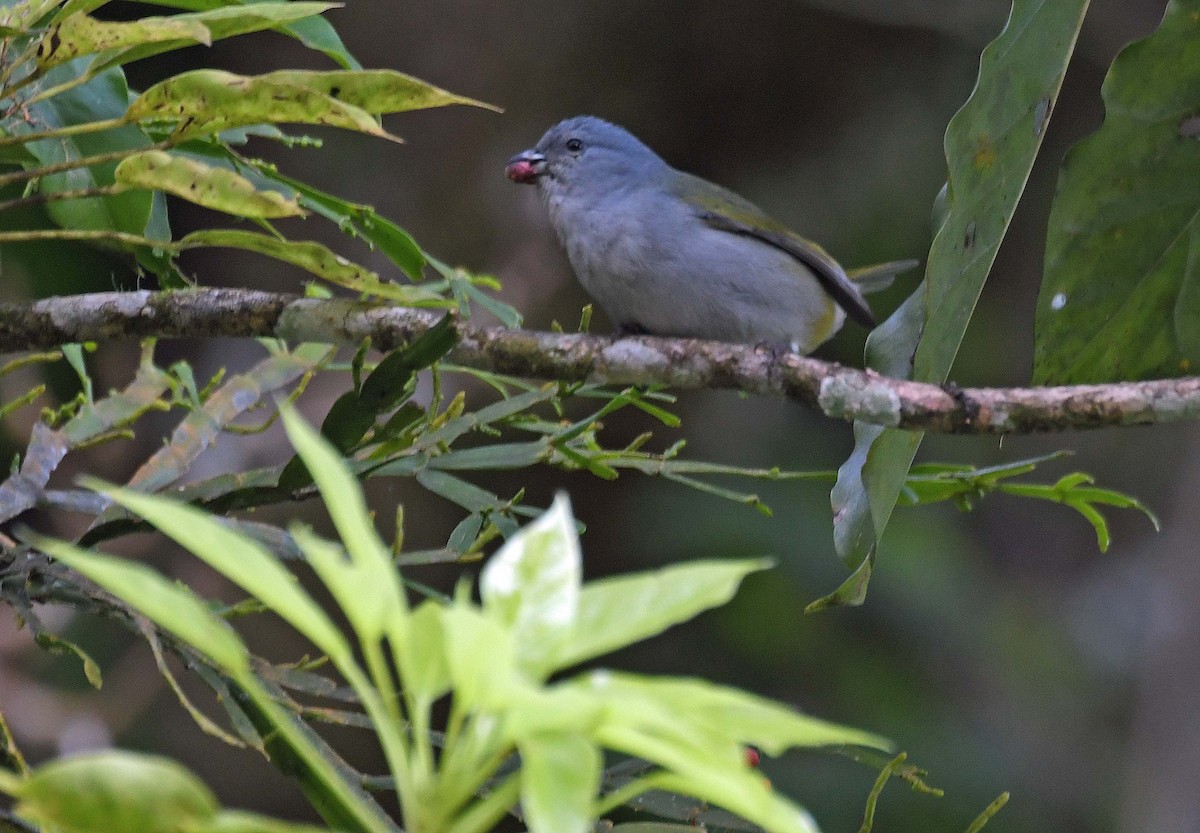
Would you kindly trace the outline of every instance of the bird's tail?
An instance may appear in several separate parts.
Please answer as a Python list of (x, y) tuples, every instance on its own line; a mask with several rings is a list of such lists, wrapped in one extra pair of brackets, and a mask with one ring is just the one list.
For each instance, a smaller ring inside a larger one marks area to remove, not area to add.
[(920, 261), (911, 259), (890, 262), (848, 270), (846, 274), (855, 285), (864, 293), (874, 293), (888, 288), (893, 282), (896, 276), (920, 265)]

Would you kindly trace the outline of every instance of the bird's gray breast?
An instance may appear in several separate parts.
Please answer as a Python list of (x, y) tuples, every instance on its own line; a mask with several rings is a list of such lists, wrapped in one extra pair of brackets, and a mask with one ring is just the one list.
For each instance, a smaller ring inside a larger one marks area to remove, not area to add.
[(704, 222), (694, 207), (657, 188), (586, 197), (582, 193), (549, 189), (545, 193), (551, 219), (581, 284), (619, 327), (642, 330), (655, 335), (693, 337), (742, 342), (797, 343), (811, 350), (841, 323), (832, 305), (809, 270), (786, 253), (766, 243), (716, 229)]

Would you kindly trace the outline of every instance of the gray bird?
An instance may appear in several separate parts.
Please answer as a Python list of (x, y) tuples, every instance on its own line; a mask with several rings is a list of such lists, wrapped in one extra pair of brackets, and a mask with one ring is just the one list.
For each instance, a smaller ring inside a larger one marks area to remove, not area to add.
[(796, 234), (738, 195), (696, 176), (675, 169), (625, 129), (595, 117), (581, 116), (560, 122), (545, 133), (535, 146), (510, 159), (505, 174), (515, 182), (537, 185), (558, 236), (583, 287), (607, 313), (619, 333), (700, 338), (784, 347), (808, 353), (832, 336), (848, 317), (871, 328), (876, 321), (862, 293), (887, 287), (896, 274), (918, 265), (916, 261), (896, 261), (847, 273), (822, 247)]

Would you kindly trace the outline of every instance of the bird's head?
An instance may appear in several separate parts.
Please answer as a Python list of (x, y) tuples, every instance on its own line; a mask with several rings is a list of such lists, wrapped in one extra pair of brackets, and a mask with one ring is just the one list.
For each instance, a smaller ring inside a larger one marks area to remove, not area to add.
[(508, 178), (521, 184), (537, 184), (541, 189), (560, 190), (610, 191), (633, 187), (667, 168), (666, 163), (648, 147), (623, 128), (592, 116), (581, 116), (565, 120), (549, 129), (534, 147), (511, 158), (506, 168)]

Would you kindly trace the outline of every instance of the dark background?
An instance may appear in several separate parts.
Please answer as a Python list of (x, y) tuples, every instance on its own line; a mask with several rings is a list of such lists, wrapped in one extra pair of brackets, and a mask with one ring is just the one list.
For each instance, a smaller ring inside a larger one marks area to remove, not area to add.
[[(939, 800), (888, 787), (876, 830), (959, 830), (1002, 789), (1014, 797), (989, 830), (1186, 831), (1200, 829), (1200, 710), (1195, 542), (1200, 519), (1189, 507), (1200, 483), (1200, 436), (1191, 425), (1005, 440), (929, 437), (922, 458), (989, 464), (1065, 448), (1078, 453), (1038, 474), (1045, 481), (1079, 468), (1148, 502), (1164, 520), (1160, 535), (1135, 513), (1111, 513), (1115, 544), (1101, 556), (1088, 523), (1065, 507), (996, 496), (966, 515), (949, 506), (896, 510), (865, 607), (804, 616), (801, 609), (845, 577), (832, 549), (828, 484), (749, 484), (776, 510), (773, 517), (671, 484), (626, 474), (616, 484), (547, 469), (477, 480), (507, 496), (528, 483), (530, 502), (546, 505), (555, 489), (567, 488), (587, 529), (583, 547), (590, 576), (708, 557), (774, 556), (777, 569), (750, 578), (733, 604), (611, 660), (625, 669), (707, 675), (894, 738), (948, 795)], [(504, 180), (503, 163), (562, 117), (591, 112), (624, 125), (676, 165), (736, 189), (852, 265), (926, 254), (931, 204), (945, 177), (941, 141), (946, 122), (973, 88), (980, 48), (1000, 30), (1008, 11), (1004, 2), (825, 0), (751, 0), (738, 4), (653, 0), (399, 3), (353, 0), (328, 16), (364, 65), (395, 68), (506, 108), (505, 115), (454, 107), (388, 118), (406, 146), (330, 131), (321, 151), (260, 146), (290, 173), (348, 198), (375, 205), (442, 259), (497, 276), (532, 328), (574, 327), (586, 298), (573, 280), (533, 190)], [(32, 758), (108, 742), (166, 751), (197, 769), (228, 803), (309, 819), (298, 790), (250, 752), (234, 752), (198, 731), (155, 674), (144, 644), (124, 641), (116, 627), (46, 610), (47, 620), (96, 650), (109, 682), (98, 694), (83, 688), (77, 665), (40, 654), (9, 617), (0, 617), (0, 706)], [(962, 385), (1023, 384), (1028, 378), (1045, 223), (1058, 164), (1067, 147), (1099, 124), (1102, 74), (1121, 45), (1154, 29), (1163, 2), (1100, 0), (1093, 5), (1038, 165), (976, 312), (952, 378)], [(659, 448), (685, 435), (692, 458), (794, 469), (836, 469), (850, 449), (850, 429), (788, 403), (713, 392), (682, 395), (683, 431), (658, 430)], [(808, 806), (827, 831), (855, 830), (874, 772), (845, 760), (796, 754), (763, 766), (776, 785)], [(269, 34), (191, 50), (130, 69), (135, 86), (202, 61), (248, 74), (287, 65), (327, 66), (292, 40)], [(440, 545), (457, 519), (456, 510), (407, 482), (371, 485), (382, 519), (405, 502), (411, 547)], [(298, 290), (297, 273), (257, 259), (218, 251), (185, 261), (202, 283)], [(194, 476), (282, 459), (279, 434), (221, 441)], [(114, 263), (101, 268), (23, 274), (29, 294), (106, 289), (129, 278)], [(202, 370), (247, 367), (260, 353), (250, 343), (164, 344), (159, 356), (188, 356)], [(146, 429), (142, 449), (103, 447), (77, 464), (113, 479), (128, 475), (159, 441)], [(100, 389), (127, 383), (133, 348), (112, 344), (92, 359)], [(390, 275), (390, 264), (309, 220), (292, 232), (322, 240)], [(263, 621), (252, 634), (255, 645), (279, 660), (299, 654), (282, 629)], [(819, 356), (858, 364), (865, 333), (850, 324)], [(637, 417), (610, 419), (606, 436), (614, 445), (652, 426)], [(308, 413), (318, 419), (344, 382), (330, 378), (305, 400)], [(872, 303), (885, 316), (917, 285), (915, 272)], [(178, 559), (173, 569), (204, 592), (223, 592), (211, 576)], [(8, 425), (8, 443), (22, 447), (33, 415), (22, 413)], [(213, 219), (176, 205), (178, 233)], [(347, 734), (351, 757), (372, 765), (362, 736)], [(126, 549), (156, 555), (162, 544), (146, 536)], [(284, 519), (295, 506), (262, 514)], [(450, 572), (418, 577), (447, 582)], [(188, 686), (208, 709), (203, 688)]]

